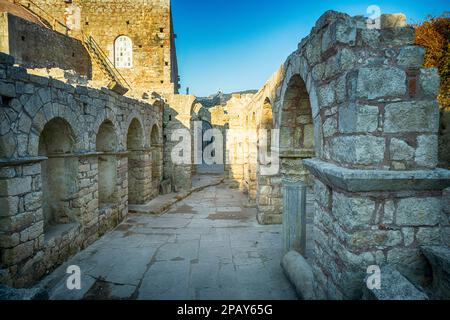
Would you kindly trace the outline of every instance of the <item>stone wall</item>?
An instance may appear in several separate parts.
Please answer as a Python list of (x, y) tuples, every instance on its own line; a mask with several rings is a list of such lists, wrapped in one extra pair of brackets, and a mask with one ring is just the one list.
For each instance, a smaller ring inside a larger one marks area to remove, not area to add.
[[(156, 130), (158, 136), (151, 138), (154, 127), (162, 128), (163, 101), (151, 104), (121, 96), (105, 89), (97, 90), (82, 86), (75, 87), (56, 80), (28, 74), (24, 68), (12, 66), (14, 62), (11, 56), (0, 54), (0, 96), (2, 106), (0, 110), (0, 282), (17, 287), (27, 286), (47, 272), (118, 224), (128, 214), (128, 203), (131, 198), (129, 184), (130, 173), (141, 182), (135, 190), (134, 201), (145, 202), (158, 194), (159, 181), (152, 181), (152, 151), (162, 152), (162, 132)], [(113, 177), (107, 183), (111, 193), (107, 200), (99, 201), (99, 193), (104, 177)], [(134, 156), (136, 152), (144, 159), (135, 163)], [(99, 165), (107, 159), (112, 160), (112, 165)], [(59, 205), (59, 209), (53, 212), (49, 206)], [(99, 139), (100, 132), (106, 135), (104, 139)], [(156, 177), (162, 178), (162, 171)]]
[(4, 12), (0, 14), (0, 30), (3, 30), (0, 39), (0, 52), (6, 53), (15, 57), (15, 62), (24, 68), (33, 69), (48, 69), (57, 68), (69, 72), (73, 72), (88, 79), (92, 78), (92, 66), (91, 59), (88, 52), (80, 41), (66, 36), (31, 22), (27, 21), (8, 13)]
[[(34, 0), (34, 2), (51, 16), (63, 22), (70, 27), (69, 35), (82, 40), (82, 32), (86, 35), (92, 35), (95, 40), (106, 54), (110, 61), (114, 62), (114, 44), (116, 39), (123, 35), (132, 39), (133, 62), (131, 68), (118, 68), (120, 72), (131, 86), (130, 96), (142, 97), (143, 92), (176, 93), (179, 88), (178, 70), (170, 4), (170, 0), (88, 0), (76, 0), (68, 2), (57, 0)], [(101, 68), (94, 62), (93, 69), (93, 78), (95, 86), (105, 86), (108, 82)], [(29, 4), (27, 0), (20, 0), (25, 5)], [(50, 19), (44, 15), (43, 18)]]
[[(191, 95), (167, 95), (167, 104), (164, 109), (164, 125), (163, 129), (164, 145), (164, 179), (168, 179), (172, 182), (172, 187), (175, 191), (182, 190), (189, 190), (191, 187), (191, 179), (194, 169), (193, 162), (194, 158), (193, 149), (193, 112), (196, 102), (196, 97)], [(183, 141), (190, 145), (189, 154), (182, 163), (174, 163), (172, 155), (173, 149)], [(177, 130), (181, 130), (181, 135), (177, 135)]]
[[(439, 81), (436, 69), (422, 69), (424, 48), (414, 45), (415, 36), (413, 28), (403, 24), (389, 25), (391, 19), (385, 19), (381, 29), (368, 29), (364, 17), (354, 17), (331, 11), (322, 15), (308, 37), (302, 40), (280, 69), (242, 110), (248, 119), (264, 110), (267, 100), (272, 105), (273, 127), (280, 130), (279, 143), (280, 169), (277, 174), (267, 177), (257, 177), (258, 218), (261, 223), (281, 223), (281, 178), (306, 181), (314, 186), (313, 191), (316, 199), (313, 231), (314, 255), (312, 259), (317, 297), (336, 299), (355, 299), (361, 297), (363, 280), (368, 266), (391, 264), (418, 284), (425, 284), (429, 272), (426, 262), (419, 249), (423, 245), (437, 245), (448, 242), (448, 220), (442, 210), (442, 189), (449, 185), (450, 171), (437, 168), (437, 140), (439, 117), (436, 99)], [(251, 191), (253, 182), (251, 165), (255, 163), (250, 152), (244, 152), (244, 179), (246, 187)]]

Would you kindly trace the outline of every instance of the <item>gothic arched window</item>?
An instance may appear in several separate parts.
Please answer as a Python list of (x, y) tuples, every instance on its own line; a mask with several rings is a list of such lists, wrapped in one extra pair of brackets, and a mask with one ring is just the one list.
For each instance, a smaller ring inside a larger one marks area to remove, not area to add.
[(115, 67), (120, 68), (131, 68), (132, 66), (133, 61), (132, 42), (130, 38), (126, 36), (119, 36), (115, 41), (114, 47), (115, 57)]

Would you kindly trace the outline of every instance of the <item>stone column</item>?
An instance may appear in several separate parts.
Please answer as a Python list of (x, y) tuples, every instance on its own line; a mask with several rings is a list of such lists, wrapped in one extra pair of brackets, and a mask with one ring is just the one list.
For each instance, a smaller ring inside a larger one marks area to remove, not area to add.
[(147, 202), (151, 197), (152, 190), (151, 173), (151, 150), (133, 150), (129, 151), (128, 158), (128, 163), (129, 203), (134, 204), (143, 204)]
[(306, 248), (306, 197), (307, 187), (305, 183), (301, 182), (294, 182), (287, 180), (283, 180), (283, 201), (284, 205), (283, 210), (283, 243), (284, 255), (289, 251), (294, 250), (305, 256)]

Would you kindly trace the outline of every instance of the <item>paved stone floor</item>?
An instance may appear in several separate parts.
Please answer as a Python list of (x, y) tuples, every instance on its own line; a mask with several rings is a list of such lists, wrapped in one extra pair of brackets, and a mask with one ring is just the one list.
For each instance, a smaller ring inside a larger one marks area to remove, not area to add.
[[(137, 214), (132, 215), (114, 231), (107, 234), (52, 273), (43, 282), (50, 290), (50, 299), (250, 299), (297, 299), (295, 292), (285, 277), (280, 265), (281, 257), (281, 225), (263, 226), (258, 224), (255, 219), (256, 213), (254, 208), (245, 206), (246, 197), (239, 191), (221, 184), (193, 194), (175, 205), (166, 213), (160, 216)], [(82, 272), (82, 290), (69, 291), (66, 286), (67, 276), (65, 272), (68, 265), (78, 265)]]

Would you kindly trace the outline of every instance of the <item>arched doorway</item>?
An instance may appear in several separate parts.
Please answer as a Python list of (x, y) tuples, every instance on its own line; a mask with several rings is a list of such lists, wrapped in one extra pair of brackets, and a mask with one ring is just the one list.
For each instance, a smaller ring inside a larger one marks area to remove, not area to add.
[(127, 137), (128, 165), (128, 200), (130, 204), (142, 204), (146, 201), (144, 192), (145, 184), (145, 178), (146, 176), (144, 172), (145, 167), (144, 150), (144, 136), (143, 129), (140, 122), (136, 118), (131, 121), (129, 127)]
[(314, 129), (312, 117), (312, 111), (308, 93), (304, 82), (299, 75), (294, 75), (290, 80), (284, 96), (281, 114), (280, 131), (280, 147), (279, 145), (281, 165), (280, 172), (284, 178), (295, 181), (304, 181), (310, 183), (309, 173), (304, 167), (302, 163), (303, 159), (314, 157)]
[(208, 152), (215, 141), (215, 137), (211, 135), (211, 130), (213, 130), (211, 123), (205, 120), (200, 120), (202, 125), (198, 127), (197, 136), (200, 140), (197, 145), (202, 147), (202, 163), (197, 165), (196, 171), (200, 174), (224, 174), (224, 162), (222, 158), (222, 163), (216, 163), (212, 164), (207, 162), (206, 158), (215, 158), (217, 150), (213, 149), (209, 155)]
[[(301, 212), (303, 205), (286, 208), (284, 208), (283, 224), (285, 228), (293, 228), (294, 232), (299, 235), (294, 242), (294, 248), (300, 250), (302, 254), (308, 257), (312, 255), (313, 249), (313, 235), (314, 195), (312, 185), (312, 176), (303, 164), (303, 160), (315, 157), (314, 144), (314, 130), (311, 105), (308, 93), (304, 82), (299, 75), (294, 75), (289, 81), (283, 99), (281, 113), (279, 147), (280, 157), (280, 173), (284, 189), (284, 198), (289, 193), (305, 201), (304, 208), (306, 208), (306, 212)], [(286, 216), (291, 209), (295, 210), (291, 220)], [(283, 203), (284, 206), (292, 202), (284, 200)], [(300, 222), (300, 225), (293, 225)]]
[(44, 231), (47, 239), (58, 235), (58, 232), (64, 230), (72, 224), (78, 221), (79, 213), (79, 209), (75, 203), (77, 195), (78, 159), (74, 154), (75, 148), (75, 137), (69, 123), (65, 120), (61, 118), (55, 118), (47, 123), (40, 135), (39, 142), (39, 155), (48, 158), (41, 165), (42, 193), (44, 224)]
[(114, 126), (112, 122), (107, 119), (100, 127), (96, 139), (96, 150), (101, 153), (98, 158), (98, 178), (99, 200), (99, 206), (100, 208), (117, 203), (118, 199), (117, 190), (117, 160), (115, 152), (117, 152), (118, 145), (118, 141)]

